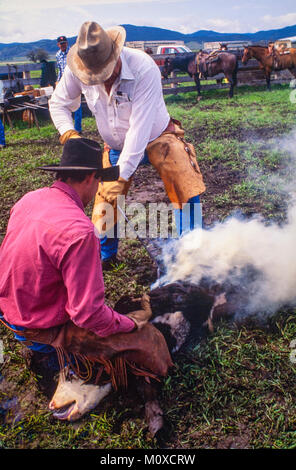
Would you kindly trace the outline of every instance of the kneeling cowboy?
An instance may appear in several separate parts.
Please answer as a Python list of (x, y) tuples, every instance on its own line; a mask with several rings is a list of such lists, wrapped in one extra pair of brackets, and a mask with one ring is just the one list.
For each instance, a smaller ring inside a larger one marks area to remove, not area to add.
[[(102, 216), (101, 203), (111, 203), (115, 209), (117, 196), (126, 195), (130, 186), (132, 176), (139, 164), (147, 159), (157, 170), (164, 183), (167, 194), (175, 208), (178, 217), (182, 218), (182, 205), (188, 203), (199, 204), (199, 196), (205, 189), (193, 146), (184, 140), (184, 132), (180, 123), (170, 118), (164, 102), (160, 70), (152, 58), (145, 52), (130, 48), (123, 47), (126, 35), (125, 30), (118, 26), (105, 31), (96, 22), (87, 22), (82, 25), (76, 42), (70, 49), (64, 74), (53, 94), (49, 105), (52, 120), (61, 135), (60, 141), (63, 145), (69, 138), (80, 138), (73, 128), (71, 112), (79, 107), (81, 93), (85, 96), (88, 106), (95, 117), (98, 130), (105, 143), (104, 166), (109, 167), (116, 164), (120, 166), (120, 177), (116, 182), (100, 184), (93, 209), (93, 222), (101, 231), (100, 222)], [(109, 260), (117, 256), (118, 238), (101, 237), (102, 260)], [(177, 229), (179, 225), (176, 220)]]
[(165, 340), (158, 330), (148, 323), (151, 313), (149, 298), (145, 295), (142, 300), (142, 308), (123, 316), (105, 304), (104, 285), (100, 255), (100, 243), (95, 233), (95, 227), (84, 212), (84, 208), (94, 198), (100, 181), (115, 181), (119, 174), (118, 166), (104, 169), (102, 165), (102, 155), (99, 145), (91, 139), (69, 139), (64, 147), (60, 165), (45, 166), (40, 169), (57, 173), (57, 179), (51, 187), (45, 187), (26, 194), (12, 208), (6, 235), (0, 248), (0, 320), (15, 333), (16, 338), (33, 351), (47, 368), (51, 365), (56, 372), (66, 364), (79, 376), (87, 371), (90, 379), (93, 371), (106, 375), (115, 388), (126, 384), (126, 371), (156, 379), (165, 375), (172, 364)]

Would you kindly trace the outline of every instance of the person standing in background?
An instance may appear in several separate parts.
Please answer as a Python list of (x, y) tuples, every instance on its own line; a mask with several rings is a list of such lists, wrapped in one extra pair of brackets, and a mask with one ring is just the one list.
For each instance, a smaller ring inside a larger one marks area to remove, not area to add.
[(1, 150), (6, 147), (5, 137), (5, 133), (4, 126), (1, 119), (0, 120), (0, 150)]
[[(5, 134), (4, 123), (3, 125), (1, 118), (0, 121), (0, 150), (2, 150), (6, 145), (5, 138)], [(4, 98), (3, 85), (2, 81), (0, 81), (0, 104), (4, 102)]]
[[(66, 36), (59, 36), (57, 39), (57, 43), (59, 50), (56, 55), (56, 59), (58, 68), (58, 74), (57, 81), (59, 82), (61, 79), (67, 64), (67, 55), (69, 50), (68, 41)], [(80, 103), (80, 107), (74, 112), (74, 127), (77, 132), (82, 133), (82, 106)]]

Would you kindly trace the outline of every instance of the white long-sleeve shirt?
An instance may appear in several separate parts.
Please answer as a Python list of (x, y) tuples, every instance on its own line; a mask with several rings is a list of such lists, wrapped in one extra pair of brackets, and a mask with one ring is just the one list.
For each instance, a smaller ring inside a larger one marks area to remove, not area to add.
[(95, 117), (98, 130), (103, 140), (112, 148), (121, 151), (118, 163), (120, 167), (120, 176), (127, 180), (134, 172), (143, 157), (147, 144), (157, 138), (166, 128), (170, 119), (163, 97), (160, 71), (152, 58), (144, 52), (134, 49), (124, 47), (121, 53), (122, 67), (120, 75), (113, 85), (109, 95), (106, 91), (104, 85), (96, 85), (88, 86), (83, 84), (71, 71), (67, 65), (65, 71), (50, 100), (49, 107), (52, 120), (61, 135), (74, 127), (71, 113), (80, 107), (80, 97), (83, 93), (89, 108)]

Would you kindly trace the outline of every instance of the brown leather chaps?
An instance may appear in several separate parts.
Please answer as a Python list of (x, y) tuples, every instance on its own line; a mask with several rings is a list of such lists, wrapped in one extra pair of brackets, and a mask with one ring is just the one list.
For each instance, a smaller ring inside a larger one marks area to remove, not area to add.
[(95, 383), (101, 383), (100, 378), (110, 381), (115, 389), (119, 387), (127, 387), (127, 372), (158, 380), (167, 375), (169, 368), (173, 366), (172, 360), (164, 336), (152, 324), (148, 323), (141, 329), (128, 333), (119, 333), (103, 338), (98, 336), (90, 330), (80, 328), (70, 320), (65, 324), (47, 329), (28, 329), (21, 333), (27, 339), (27, 346), (32, 341), (50, 345), (56, 349), (60, 362), (61, 371), (64, 366), (65, 360), (79, 377), (86, 381), (92, 379), (94, 369), (96, 369), (96, 376)]

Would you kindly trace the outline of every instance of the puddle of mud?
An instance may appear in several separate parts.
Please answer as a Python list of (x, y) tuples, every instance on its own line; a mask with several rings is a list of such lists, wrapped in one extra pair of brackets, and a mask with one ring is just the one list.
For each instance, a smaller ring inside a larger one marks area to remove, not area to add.
[(11, 386), (7, 380), (1, 375), (0, 378), (0, 425), (13, 425), (17, 423), (22, 420), (24, 416), (21, 410), (20, 404), (17, 396), (11, 396), (8, 392), (11, 388)]

